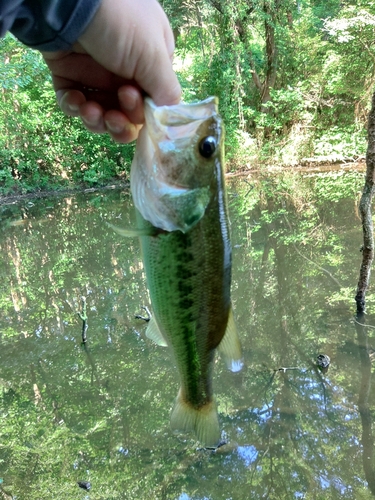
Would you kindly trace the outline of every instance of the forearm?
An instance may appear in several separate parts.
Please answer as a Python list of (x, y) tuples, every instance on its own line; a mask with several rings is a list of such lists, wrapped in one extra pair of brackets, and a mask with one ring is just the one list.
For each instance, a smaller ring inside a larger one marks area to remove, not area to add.
[(24, 44), (36, 49), (44, 51), (68, 50), (83, 32), (91, 21), (100, 4), (101, 0), (41, 0), (37, 1), (33, 0), (0, 0), (0, 36), (4, 35), (6, 31), (10, 31)]

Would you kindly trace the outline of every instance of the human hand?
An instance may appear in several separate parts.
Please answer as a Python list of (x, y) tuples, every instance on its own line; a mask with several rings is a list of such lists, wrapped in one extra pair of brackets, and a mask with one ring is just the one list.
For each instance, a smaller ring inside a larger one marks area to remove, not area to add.
[(159, 105), (170, 105), (180, 102), (181, 89), (172, 67), (172, 59), (174, 48), (173, 35), (166, 16), (156, 0), (103, 0), (99, 9), (88, 27), (71, 51), (44, 52), (43, 55), (52, 73), (53, 82), (60, 108), (69, 116), (80, 116), (89, 131), (100, 133), (107, 132), (118, 142), (126, 143), (135, 139), (144, 120), (143, 107), (143, 93), (147, 94)]

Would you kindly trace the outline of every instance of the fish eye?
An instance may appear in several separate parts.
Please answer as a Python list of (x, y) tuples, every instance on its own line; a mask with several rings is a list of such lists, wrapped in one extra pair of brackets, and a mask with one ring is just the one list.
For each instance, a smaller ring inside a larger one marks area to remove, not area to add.
[(205, 158), (209, 158), (215, 153), (216, 149), (217, 143), (215, 138), (211, 136), (207, 136), (202, 139), (199, 144), (199, 153)]

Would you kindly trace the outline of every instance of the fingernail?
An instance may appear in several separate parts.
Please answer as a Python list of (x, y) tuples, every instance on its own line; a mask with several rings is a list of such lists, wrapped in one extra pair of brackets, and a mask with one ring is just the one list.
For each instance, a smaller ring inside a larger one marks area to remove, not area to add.
[(82, 118), (82, 119), (84, 122), (86, 124), (93, 127), (98, 125), (99, 123), (99, 118), (95, 118), (93, 117), (89, 119), (85, 118)]
[(124, 126), (123, 125), (119, 125), (117, 122), (105, 121), (107, 127), (110, 132), (115, 133), (117, 134), (122, 132), (124, 130)]
[(119, 91), (119, 96), (121, 103), (121, 107), (127, 111), (131, 111), (135, 109), (137, 104), (138, 96), (138, 94), (133, 91), (129, 89), (124, 89), (126, 90)]
[(79, 110), (79, 106), (76, 104), (69, 104), (68, 107), (69, 110), (73, 112), (78, 112)]

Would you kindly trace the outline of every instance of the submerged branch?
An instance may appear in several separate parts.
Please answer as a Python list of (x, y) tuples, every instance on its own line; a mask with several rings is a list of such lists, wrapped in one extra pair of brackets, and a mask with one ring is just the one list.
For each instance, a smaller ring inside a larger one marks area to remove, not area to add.
[(372, 107), (369, 115), (368, 124), (368, 145), (366, 157), (366, 163), (367, 167), (365, 183), (359, 207), (359, 211), (361, 216), (363, 232), (363, 244), (362, 261), (356, 295), (357, 313), (361, 313), (365, 311), (365, 296), (369, 283), (372, 262), (374, 255), (374, 248), (373, 227), (371, 209), (371, 205), (375, 187), (375, 92), (372, 98)]
[(152, 316), (151, 313), (147, 307), (148, 306), (141, 306), (141, 309), (145, 310), (147, 316), (137, 315), (135, 315), (135, 319), (139, 319), (145, 321), (145, 322), (149, 322), (150, 321)]
[(82, 321), (82, 342), (84, 345), (87, 341), (87, 333), (88, 325), (87, 321), (86, 304), (86, 298), (82, 296), (81, 298), (82, 302), (82, 313), (78, 312), (78, 315)]

